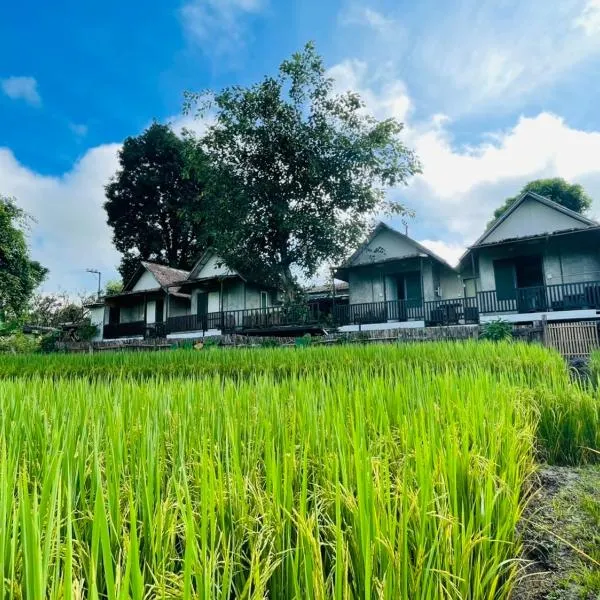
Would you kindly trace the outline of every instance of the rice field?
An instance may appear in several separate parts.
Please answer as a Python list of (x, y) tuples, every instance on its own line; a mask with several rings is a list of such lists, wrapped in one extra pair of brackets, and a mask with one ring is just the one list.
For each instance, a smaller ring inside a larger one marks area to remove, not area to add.
[(516, 528), (528, 500), (529, 480), (538, 463), (581, 464), (600, 457), (600, 403), (595, 390), (573, 382), (561, 357), (536, 346), (474, 342), (350, 347), (188, 351), (125, 354), (0, 357), (0, 598), (115, 598), (432, 599), (505, 599), (519, 576), (521, 544)]

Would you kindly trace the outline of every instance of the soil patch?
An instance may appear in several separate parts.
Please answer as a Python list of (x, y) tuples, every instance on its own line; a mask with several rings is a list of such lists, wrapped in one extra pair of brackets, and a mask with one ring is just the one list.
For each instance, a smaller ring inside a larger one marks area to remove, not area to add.
[(600, 468), (596, 466), (578, 468), (547, 466), (537, 472), (534, 492), (521, 524), (521, 531), (524, 542), (524, 568), (512, 596), (513, 600), (600, 600)]

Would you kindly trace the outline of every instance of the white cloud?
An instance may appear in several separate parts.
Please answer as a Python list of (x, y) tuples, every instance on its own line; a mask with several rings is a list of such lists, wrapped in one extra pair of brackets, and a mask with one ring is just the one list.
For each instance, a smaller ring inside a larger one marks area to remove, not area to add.
[(366, 26), (371, 28), (380, 34), (390, 31), (396, 23), (396, 21), (369, 7), (356, 5), (352, 5), (346, 12), (341, 15), (341, 23), (344, 25), (355, 25)]
[(41, 99), (37, 87), (37, 82), (35, 78), (26, 76), (13, 76), (0, 80), (3, 93), (10, 98), (16, 100), (20, 99), (35, 107), (41, 106)]
[[(423, 174), (414, 178), (408, 187), (390, 190), (390, 194), (415, 211), (415, 217), (410, 224), (410, 235), (426, 240), (427, 245), (448, 259), (454, 259), (463, 247), (477, 239), (494, 211), (506, 198), (515, 194), (530, 180), (546, 177), (561, 177), (581, 184), (596, 201), (592, 213), (600, 216), (600, 164), (597, 159), (600, 154), (600, 131), (586, 131), (573, 128), (561, 117), (547, 112), (542, 112), (532, 117), (521, 117), (510, 127), (503, 131), (488, 132), (480, 143), (467, 147), (455, 147), (451, 133), (452, 121), (447, 115), (436, 114), (424, 122), (408, 122), (405, 133), (406, 144), (415, 149), (423, 164)], [(366, 63), (358, 61), (346, 61), (330, 69), (330, 73), (338, 78), (337, 87), (358, 89), (367, 101), (367, 107), (379, 118), (399, 115), (398, 106), (411, 107), (411, 101), (402, 82), (393, 77), (373, 76)]]
[(448, 262), (451, 266), (457, 266), (459, 259), (465, 251), (465, 245), (454, 243), (448, 243), (437, 240), (421, 240), (420, 243), (427, 248)]
[(382, 70), (371, 70), (366, 62), (357, 60), (347, 60), (334, 66), (328, 70), (327, 75), (334, 79), (334, 87), (337, 92), (354, 91), (358, 92), (366, 105), (366, 111), (378, 118), (394, 117), (404, 122), (412, 108), (412, 104), (404, 84), (401, 80), (390, 77), (385, 65)]
[(504, 105), (523, 101), (525, 96), (545, 86), (553, 85), (576, 66), (590, 57), (600, 55), (600, 36), (584, 35), (572, 25), (579, 17), (581, 25), (589, 34), (599, 19), (598, 0), (592, 0), (582, 14), (583, 0), (539, 1), (506, 0), (502, 3), (485, 3), (478, 0), (459, 0), (458, 3), (447, 2), (437, 13), (434, 24), (418, 31), (412, 58), (427, 78), (434, 76), (436, 80), (436, 90), (443, 90), (446, 97), (446, 108), (454, 114), (471, 111), (500, 103)]
[[(354, 3), (340, 13), (340, 37), (354, 48), (360, 48), (363, 57), (373, 64), (389, 61), (397, 72), (401, 72), (418, 94), (420, 106), (426, 104), (454, 116), (494, 109), (507, 112), (540, 91), (545, 92), (591, 58), (600, 56), (600, 0), (504, 0), (500, 2), (488, 0), (455, 0), (444, 2), (437, 0), (421, 0), (416, 11), (402, 11), (399, 3), (385, 15), (364, 4)], [(348, 24), (361, 26), (348, 31)]]
[(180, 16), (184, 29), (192, 41), (200, 45), (204, 51), (218, 55), (230, 52), (242, 45), (247, 32), (243, 22), (245, 17), (261, 12), (264, 7), (265, 0), (191, 0), (180, 8)]
[(530, 180), (546, 177), (563, 177), (569, 181), (581, 183), (596, 201), (592, 211), (600, 213), (600, 164), (595, 159), (600, 153), (600, 132), (589, 132), (572, 128), (559, 116), (543, 112), (534, 117), (521, 117), (514, 126), (507, 131), (490, 136), (490, 140), (468, 149), (455, 149), (449, 131), (437, 124), (427, 131), (411, 131), (412, 144), (422, 160), (424, 168), (423, 175), (417, 177), (406, 193), (419, 218), (421, 214), (430, 229), (446, 230), (446, 235), (456, 236), (463, 241), (472, 242), (481, 232), (495, 209), (506, 197), (514, 195)]
[(54, 291), (61, 289), (72, 293), (84, 289), (93, 291), (96, 285), (93, 277), (85, 273), (85, 268), (96, 268), (102, 271), (104, 280), (116, 276), (116, 267), (120, 257), (112, 245), (110, 231), (106, 223), (106, 215), (103, 209), (104, 197), (104, 186), (118, 167), (117, 154), (120, 145), (110, 144), (91, 148), (68, 172), (58, 177), (45, 176), (23, 167), (8, 148), (0, 148), (0, 178), (3, 194), (15, 197), (20, 207), (36, 219), (29, 233), (32, 256), (50, 270), (49, 278), (43, 285), (43, 290)]
[(583, 29), (587, 36), (592, 36), (600, 33), (600, 0), (588, 0), (581, 13), (574, 21), (574, 27)]

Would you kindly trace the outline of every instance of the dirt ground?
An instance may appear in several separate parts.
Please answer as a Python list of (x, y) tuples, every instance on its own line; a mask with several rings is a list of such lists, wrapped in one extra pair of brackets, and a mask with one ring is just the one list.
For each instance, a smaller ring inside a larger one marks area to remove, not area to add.
[(534, 480), (535, 489), (521, 524), (521, 530), (525, 544), (523, 570), (512, 596), (513, 600), (600, 600), (600, 468), (596, 466), (579, 468), (559, 467), (542, 467)]

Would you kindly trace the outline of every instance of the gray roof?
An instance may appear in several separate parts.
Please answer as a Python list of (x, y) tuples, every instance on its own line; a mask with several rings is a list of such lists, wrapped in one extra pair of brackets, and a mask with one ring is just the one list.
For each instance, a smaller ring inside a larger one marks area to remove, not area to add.
[(516, 238), (504, 240), (495, 243), (494, 245), (501, 243), (508, 243), (512, 241), (522, 241), (544, 236), (548, 234), (553, 234), (580, 231), (596, 228), (600, 226), (598, 222), (588, 218), (546, 197), (536, 193), (528, 191), (521, 194), (517, 200), (493, 223), (491, 227), (484, 232), (472, 245), (468, 247), (459, 260), (459, 265), (467, 257), (472, 249), (485, 245), (485, 239), (495, 230), (529, 197), (553, 209), (577, 220), (587, 227), (580, 230), (572, 229), (533, 235), (521, 238)]
[(166, 287), (171, 285), (188, 277), (189, 273), (188, 271), (171, 267), (148, 261), (141, 261), (141, 265), (151, 273), (162, 287)]
[[(355, 259), (359, 256), (363, 249), (371, 243), (380, 232), (386, 230), (391, 232), (395, 235), (411, 244), (422, 254), (426, 255), (442, 264), (451, 270), (456, 270), (449, 263), (438, 255), (415, 240), (391, 227), (380, 221), (370, 235), (344, 263), (339, 269), (350, 268)], [(404, 258), (410, 258), (419, 255), (415, 254), (410, 256), (400, 257), (392, 260), (401, 260)], [(381, 261), (376, 261), (372, 264), (379, 262), (386, 262), (385, 259)]]

